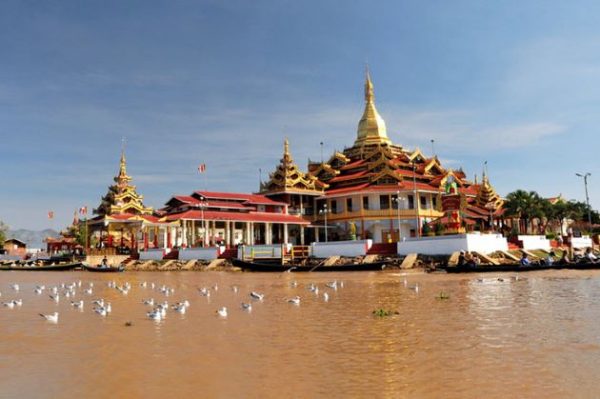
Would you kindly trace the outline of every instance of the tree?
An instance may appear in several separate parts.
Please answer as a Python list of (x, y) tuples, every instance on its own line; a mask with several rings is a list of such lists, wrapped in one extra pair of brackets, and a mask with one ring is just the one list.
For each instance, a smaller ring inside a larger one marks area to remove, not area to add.
[(8, 231), (9, 227), (9, 226), (5, 224), (0, 220), (0, 245), (3, 245), (6, 238), (6, 235)]
[[(542, 199), (537, 192), (533, 191), (517, 190), (508, 194), (505, 201), (504, 206), (506, 210), (506, 215), (518, 218), (523, 220), (525, 225), (525, 233), (527, 233), (529, 226), (533, 227), (533, 221), (537, 218), (541, 220), (544, 216), (544, 212), (546, 208), (545, 204), (546, 200)], [(519, 225), (519, 233), (521, 230)]]

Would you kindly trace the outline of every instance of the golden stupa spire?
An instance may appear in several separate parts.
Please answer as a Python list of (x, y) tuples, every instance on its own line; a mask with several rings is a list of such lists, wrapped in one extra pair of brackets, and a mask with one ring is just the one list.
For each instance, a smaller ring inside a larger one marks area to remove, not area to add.
[(378, 113), (375, 106), (374, 99), (374, 87), (371, 79), (369, 70), (367, 65), (366, 71), (365, 86), (365, 108), (361, 119), (358, 125), (357, 138), (355, 142), (355, 146), (359, 146), (367, 144), (374, 144), (391, 143), (390, 139), (387, 136), (386, 126), (384, 121)]

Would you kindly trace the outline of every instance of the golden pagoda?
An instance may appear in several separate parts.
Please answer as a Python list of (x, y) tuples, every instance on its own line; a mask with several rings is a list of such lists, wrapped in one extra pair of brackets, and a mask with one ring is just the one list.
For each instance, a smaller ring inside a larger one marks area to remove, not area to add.
[(102, 199), (100, 204), (97, 209), (94, 209), (94, 214), (102, 216), (109, 216), (115, 214), (151, 215), (153, 212), (153, 208), (144, 206), (143, 201), (143, 196), (137, 193), (136, 186), (130, 184), (132, 179), (127, 173), (126, 168), (126, 161), (124, 149), (121, 154), (119, 174), (114, 178), (115, 184), (110, 186), (106, 195)]
[(484, 170), (482, 177), (482, 181), (478, 189), (477, 196), (475, 202), (477, 206), (490, 210), (495, 211), (501, 208), (504, 202), (496, 192), (490, 183), (486, 173)]
[(269, 175), (269, 181), (261, 183), (260, 192), (272, 195), (276, 193), (308, 193), (321, 195), (326, 184), (322, 183), (315, 176), (302, 172), (294, 162), (289, 150), (289, 142), (287, 138), (284, 141), (284, 149), (283, 156), (280, 161), (274, 172)]
[(354, 144), (356, 146), (361, 146), (367, 144), (391, 144), (391, 140), (387, 136), (387, 131), (385, 122), (376, 110), (374, 99), (374, 87), (368, 70), (367, 68), (366, 74), (365, 89), (365, 108), (362, 117), (358, 123), (357, 138)]

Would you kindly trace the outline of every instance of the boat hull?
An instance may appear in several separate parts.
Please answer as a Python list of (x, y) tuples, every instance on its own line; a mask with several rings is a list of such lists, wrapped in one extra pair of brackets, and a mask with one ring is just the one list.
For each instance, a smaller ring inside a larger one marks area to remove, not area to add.
[(234, 258), (231, 260), (234, 266), (242, 268), (243, 270), (261, 272), (284, 272), (288, 271), (293, 272), (308, 272), (312, 271), (317, 272), (333, 272), (356, 271), (381, 271), (385, 266), (385, 262), (361, 263), (341, 265), (324, 266), (310, 265), (297, 266), (289, 265), (283, 265), (279, 263), (273, 263), (249, 262)]
[(68, 271), (76, 269), (81, 267), (83, 265), (80, 263), (70, 263), (68, 264), (55, 265), (35, 266), (11, 266), (7, 269), (3, 269), (1, 270), (22, 271)]
[(449, 273), (474, 273), (497, 272), (523, 272), (547, 270), (587, 270), (600, 269), (600, 262), (598, 263), (576, 263), (556, 265), (558, 264), (550, 265), (529, 265), (525, 266), (518, 264), (492, 265), (468, 266), (461, 266), (447, 267), (446, 270)]
[(123, 266), (115, 267), (102, 268), (94, 266), (92, 266), (82, 265), (82, 269), (90, 272), (109, 273), (122, 272), (125, 270)]

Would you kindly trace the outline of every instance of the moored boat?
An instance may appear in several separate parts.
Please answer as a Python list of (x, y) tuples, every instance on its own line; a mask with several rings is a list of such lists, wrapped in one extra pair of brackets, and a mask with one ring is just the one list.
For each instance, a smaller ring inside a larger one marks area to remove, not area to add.
[(11, 265), (6, 269), (1, 270), (22, 271), (67, 271), (76, 269), (81, 267), (83, 265), (79, 262), (74, 263), (57, 264), (43, 265), (21, 265), (17, 264)]
[(557, 264), (550, 265), (538, 264), (532, 264), (528, 265), (514, 264), (488, 265), (479, 265), (475, 266), (471, 265), (466, 265), (449, 267), (445, 268), (448, 273), (474, 273), (497, 272), (523, 272), (547, 270), (587, 270), (600, 269), (600, 262), (596, 263), (590, 262), (577, 262), (579, 263)]
[(110, 273), (111, 272), (123, 272), (125, 269), (123, 265), (120, 265), (116, 267), (107, 267), (93, 266), (82, 264), (82, 269), (87, 271), (94, 272)]
[(377, 271), (385, 268), (385, 262), (360, 263), (342, 264), (327, 266), (316, 264), (318, 265), (296, 265), (282, 264), (279, 262), (270, 262), (266, 261), (260, 262), (251, 262), (233, 258), (231, 261), (234, 266), (242, 268), (243, 270), (261, 272), (308, 272), (312, 271), (317, 272), (330, 272), (353, 271)]

